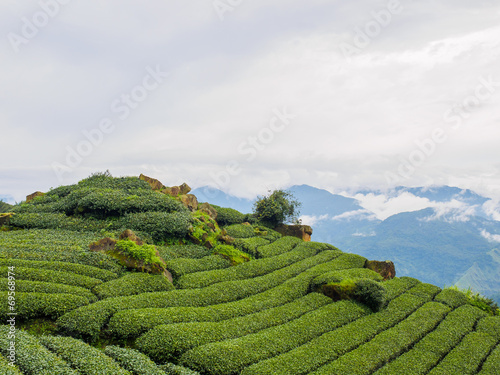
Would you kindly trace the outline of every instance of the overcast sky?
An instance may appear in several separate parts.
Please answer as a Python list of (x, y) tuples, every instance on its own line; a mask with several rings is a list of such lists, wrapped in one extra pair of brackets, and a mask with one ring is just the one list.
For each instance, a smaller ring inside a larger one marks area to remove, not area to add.
[(148, 0), (50, 0), (30, 1), (4, 0), (0, 3), (0, 194), (20, 201), (31, 192), (73, 183), (95, 172), (109, 169), (113, 176), (147, 174), (170, 186), (185, 182), (193, 187), (212, 185), (237, 196), (252, 197), (273, 188), (305, 183), (334, 192), (367, 188), (384, 189), (399, 185), (411, 186), (446, 185), (470, 188), (488, 197), (500, 199), (500, 3), (496, 0), (341, 1), (323, 0)]

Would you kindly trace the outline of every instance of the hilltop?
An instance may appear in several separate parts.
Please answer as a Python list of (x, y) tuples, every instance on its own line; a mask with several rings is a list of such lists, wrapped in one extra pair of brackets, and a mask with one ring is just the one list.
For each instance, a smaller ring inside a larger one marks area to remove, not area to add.
[[(2, 316), (7, 324), (0, 327), (0, 369), (7, 374), (216, 374), (220, 375), (303, 374), (498, 374), (500, 370), (500, 318), (498, 310), (491, 300), (451, 288), (443, 288), (408, 277), (397, 277), (392, 263), (370, 259), (351, 250), (346, 252), (329, 243), (312, 241), (295, 227), (296, 236), (288, 236), (259, 222), (254, 214), (217, 205), (194, 194), (186, 184), (168, 187), (158, 180), (145, 176), (116, 178), (106, 173), (97, 173), (75, 184), (32, 194), (26, 200), (9, 208), (9, 214), (3, 215), (0, 236), (0, 260), (4, 281), (1, 293)], [(357, 209), (357, 205), (346, 198), (342, 209)]]

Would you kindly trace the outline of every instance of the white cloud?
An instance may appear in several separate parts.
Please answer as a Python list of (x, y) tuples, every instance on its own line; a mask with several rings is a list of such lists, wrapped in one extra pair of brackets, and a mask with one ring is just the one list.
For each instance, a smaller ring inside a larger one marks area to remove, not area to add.
[(339, 220), (337, 221), (344, 220), (346, 221), (363, 219), (366, 220), (375, 220), (377, 219), (376, 215), (368, 210), (364, 209), (360, 209), (358, 210), (345, 212), (341, 214), (332, 217), (331, 220), (334, 221)]
[(486, 239), (491, 242), (496, 242), (500, 243), (500, 235), (496, 234), (492, 234), (488, 232), (484, 229), (481, 231), (481, 235)]
[(301, 220), (302, 224), (306, 225), (313, 226), (320, 221), (324, 221), (328, 219), (329, 215), (328, 214), (324, 214), (324, 215), (317, 216), (311, 215), (302, 215), (298, 218)]
[(434, 214), (420, 220), (425, 221), (443, 220), (450, 223), (455, 222), (465, 222), (469, 221), (471, 217), (475, 215), (477, 207), (468, 205), (465, 203), (454, 199), (448, 202), (434, 202), (433, 206)]

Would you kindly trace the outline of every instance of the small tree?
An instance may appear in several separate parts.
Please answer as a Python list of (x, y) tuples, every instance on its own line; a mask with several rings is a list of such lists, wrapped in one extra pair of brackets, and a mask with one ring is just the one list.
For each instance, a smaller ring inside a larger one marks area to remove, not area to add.
[(268, 195), (261, 197), (260, 195), (254, 205), (254, 214), (258, 220), (274, 228), (281, 224), (288, 222), (291, 222), (295, 224), (300, 222), (298, 218), (300, 204), (290, 192), (282, 190), (276, 190), (272, 192), (269, 190)]

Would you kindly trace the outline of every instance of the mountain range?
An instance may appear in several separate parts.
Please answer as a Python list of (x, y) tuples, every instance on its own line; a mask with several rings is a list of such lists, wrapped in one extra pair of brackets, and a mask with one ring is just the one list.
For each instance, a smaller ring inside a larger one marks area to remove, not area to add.
[[(491, 200), (469, 190), (446, 186), (427, 188), (398, 187), (388, 192), (369, 190), (360, 190), (353, 193), (340, 195), (306, 185), (295, 185), (288, 189), (302, 204), (300, 208), (302, 222), (313, 227), (313, 241), (332, 243), (342, 250), (378, 260), (393, 260), (398, 276), (411, 276), (426, 282), (442, 286), (456, 285), (463, 289), (471, 289), (500, 302), (500, 225)], [(200, 201), (208, 201), (217, 205), (234, 208), (244, 213), (251, 212), (254, 200), (235, 197), (216, 189), (198, 188), (193, 191)]]

